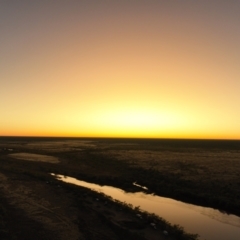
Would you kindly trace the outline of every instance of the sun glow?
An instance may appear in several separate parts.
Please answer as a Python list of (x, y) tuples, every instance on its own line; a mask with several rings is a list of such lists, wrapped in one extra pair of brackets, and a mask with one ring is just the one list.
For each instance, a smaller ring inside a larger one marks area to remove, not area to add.
[[(164, 137), (172, 137), (177, 133), (179, 128), (186, 129), (186, 125), (188, 125), (188, 121), (182, 116), (173, 112), (166, 111), (156, 111), (156, 109), (149, 109), (139, 106), (119, 107), (121, 106), (116, 107), (115, 109), (110, 106), (105, 106), (105, 108), (102, 108), (97, 111), (96, 110), (88, 114), (86, 124), (82, 120), (82, 115), (80, 114), (71, 119), (71, 134), (76, 135), (82, 135), (86, 134), (91, 136), (116, 137), (116, 136), (123, 137), (153, 137), (157, 138), (160, 135)], [(84, 128), (79, 128), (83, 125), (87, 126)], [(67, 125), (70, 125), (68, 121)]]
[(124, 129), (130, 131), (144, 131), (145, 129), (152, 130), (158, 128), (168, 128), (172, 125), (174, 121), (173, 117), (168, 114), (164, 114), (155, 112), (152, 112), (147, 110), (125, 109), (125, 110), (118, 111), (120, 110), (107, 112), (101, 116), (101, 119), (99, 119), (99, 124), (104, 126), (110, 126), (114, 128), (119, 128)]
[(190, 3), (168, 3), (168, 1), (154, 1), (150, 4), (146, 4), (142, 1), (113, 1), (107, 4), (82, 3), (85, 1), (75, 1), (69, 4), (58, 0), (58, 7), (49, 0), (31, 4), (31, 12), (27, 3), (21, 3), (20, 5), (6, 4), (0, 8), (3, 17), (2, 33), (4, 37), (0, 43), (2, 62), (0, 74), (1, 83), (0, 92), (0, 135), (101, 137), (145, 137), (168, 138), (240, 138), (240, 114), (239, 107), (240, 71), (238, 70), (240, 53), (239, 46), (240, 33), (238, 8), (228, 3), (202, 3), (202, 1), (194, 1)]

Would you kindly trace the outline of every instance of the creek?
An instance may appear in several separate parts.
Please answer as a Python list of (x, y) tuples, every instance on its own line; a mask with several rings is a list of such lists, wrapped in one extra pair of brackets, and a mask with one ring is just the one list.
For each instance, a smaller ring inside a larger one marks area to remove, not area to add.
[(135, 193), (127, 192), (121, 189), (110, 186), (101, 186), (97, 184), (85, 182), (68, 176), (53, 174), (57, 179), (67, 183), (69, 183), (88, 188), (94, 191), (100, 192), (112, 197), (112, 198), (135, 206), (139, 206), (142, 210), (155, 214), (163, 218), (172, 224), (177, 224), (183, 227), (188, 233), (196, 233), (200, 235), (200, 239), (213, 240), (224, 240), (228, 239), (235, 240), (239, 240), (240, 234), (240, 217), (236, 216), (237, 215), (223, 213), (216, 209), (204, 207), (186, 203), (169, 198), (167, 198), (151, 194), (146, 194), (142, 191), (147, 189), (147, 187), (134, 183), (133, 184), (143, 190)]

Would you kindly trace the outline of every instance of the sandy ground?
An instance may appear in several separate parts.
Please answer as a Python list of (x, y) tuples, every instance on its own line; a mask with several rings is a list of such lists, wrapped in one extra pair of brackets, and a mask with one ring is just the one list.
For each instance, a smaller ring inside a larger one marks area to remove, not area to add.
[[(104, 197), (99, 197), (89, 194), (89, 190), (84, 189), (71, 191), (71, 187), (66, 187), (66, 184), (56, 180), (50, 181), (41, 178), (31, 173), (35, 168), (35, 160), (37, 168), (42, 166), (37, 164), (44, 164), (48, 161), (56, 164), (56, 159), (52, 159), (46, 155), (23, 153), (11, 153), (7, 155), (1, 155), (0, 160), (2, 164), (0, 170), (0, 187), (1, 205), (5, 212), (6, 234), (4, 239), (60, 239), (64, 240), (99, 239), (148, 239), (157, 240), (166, 239), (162, 230), (151, 227), (149, 222), (147, 223), (139, 218), (134, 214), (123, 211), (121, 205), (117, 205)], [(27, 169), (25, 168), (28, 160), (32, 165)], [(133, 233), (137, 233), (140, 235), (128, 235), (129, 232)]]
[[(47, 238), (52, 239), (69, 239), (73, 240), (78, 239), (84, 239), (79, 232), (77, 224), (75, 223), (77, 219), (77, 211), (72, 206), (71, 201), (62, 194), (61, 195), (61, 203), (59, 200), (59, 196), (58, 192), (62, 190), (51, 191), (53, 190), (47, 185), (43, 185), (42, 183), (32, 182), (10, 178), (1, 173), (0, 176), (0, 188), (1, 192), (11, 207), (18, 210), (22, 214), (17, 216), (20, 225), (23, 226), (31, 231), (29, 223), (35, 223), (41, 227), (42, 231), (33, 232), (32, 234), (30, 232), (24, 233), (29, 235), (29, 239), (33, 239), (31, 235), (37, 235), (37, 239), (43, 239)], [(22, 217), (29, 219), (27, 221), (21, 221)], [(11, 230), (15, 231), (13, 224), (12, 225), (13, 229)], [(23, 234), (23, 232), (19, 235)]]

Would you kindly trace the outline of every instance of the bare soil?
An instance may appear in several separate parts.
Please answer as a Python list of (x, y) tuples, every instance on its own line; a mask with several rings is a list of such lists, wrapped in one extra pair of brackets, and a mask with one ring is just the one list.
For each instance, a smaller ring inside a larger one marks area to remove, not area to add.
[[(87, 189), (70, 185), (57, 180), (49, 174), (52, 172), (61, 173), (65, 172), (75, 174), (78, 172), (97, 174), (96, 168), (88, 164), (80, 163), (76, 169), (75, 161), (64, 156), (63, 152), (74, 153), (67, 148), (58, 156), (58, 151), (51, 148), (45, 149), (33, 144), (22, 144), (18, 143), (4, 143), (0, 144), (0, 217), (0, 239), (45, 239), (49, 240), (56, 239), (68, 240), (89, 239), (96, 240), (102, 239), (107, 240), (114, 239), (166, 239), (166, 237), (163, 233), (164, 229), (160, 228), (154, 229), (151, 225), (151, 219), (139, 219), (133, 210), (127, 209), (120, 204), (112, 201), (101, 194), (95, 193)], [(44, 161), (36, 154), (41, 154), (46, 155), (50, 153), (54, 155), (54, 159), (58, 158), (59, 162), (46, 161), (46, 157)], [(100, 170), (98, 176), (104, 176), (108, 173)], [(34, 157), (34, 153), (37, 161), (29, 160), (29, 156)], [(72, 154), (79, 160), (79, 153)], [(15, 156), (21, 156), (21, 159), (16, 159)], [(24, 159), (22, 152), (26, 155), (26, 159)], [(173, 239), (170, 235), (167, 239)], [(69, 161), (73, 162), (71, 167)]]
[[(138, 187), (133, 185), (134, 181), (143, 186), (147, 186), (150, 192), (191, 203), (215, 208), (235, 214), (240, 216), (240, 189), (240, 141), (170, 141), (111, 139), (76, 139), (0, 138), (0, 239), (50, 239), (91, 240), (146, 239), (153, 240), (162, 239), (196, 240), (197, 236), (186, 234), (181, 227), (173, 226), (150, 214), (144, 214), (142, 218), (137, 217), (138, 210), (111, 200), (105, 196), (87, 189), (62, 182), (54, 178), (50, 173), (66, 175), (94, 183), (110, 185), (129, 191), (139, 191)], [(152, 228), (151, 223), (155, 223), (157, 229)], [(165, 229), (169, 234), (164, 236)]]

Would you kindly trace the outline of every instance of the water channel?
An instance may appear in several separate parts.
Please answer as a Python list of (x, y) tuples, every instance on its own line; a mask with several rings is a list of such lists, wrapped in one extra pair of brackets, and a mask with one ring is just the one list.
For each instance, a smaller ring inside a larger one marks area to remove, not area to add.
[[(121, 189), (109, 186), (100, 186), (100, 185), (78, 180), (74, 178), (61, 175), (51, 174), (62, 181), (91, 189), (98, 192), (101, 192), (117, 200), (131, 204), (134, 206), (140, 206), (140, 209), (158, 215), (173, 224), (178, 224), (183, 227), (187, 232), (200, 234), (200, 239), (213, 240), (224, 240), (228, 239), (235, 240), (240, 240), (240, 218), (235, 215), (223, 213), (215, 209), (198, 206), (174, 200), (175, 199), (166, 198), (142, 192), (130, 193), (126, 192)], [(145, 189), (148, 187), (138, 185), (137, 183), (132, 183), (140, 188)]]

